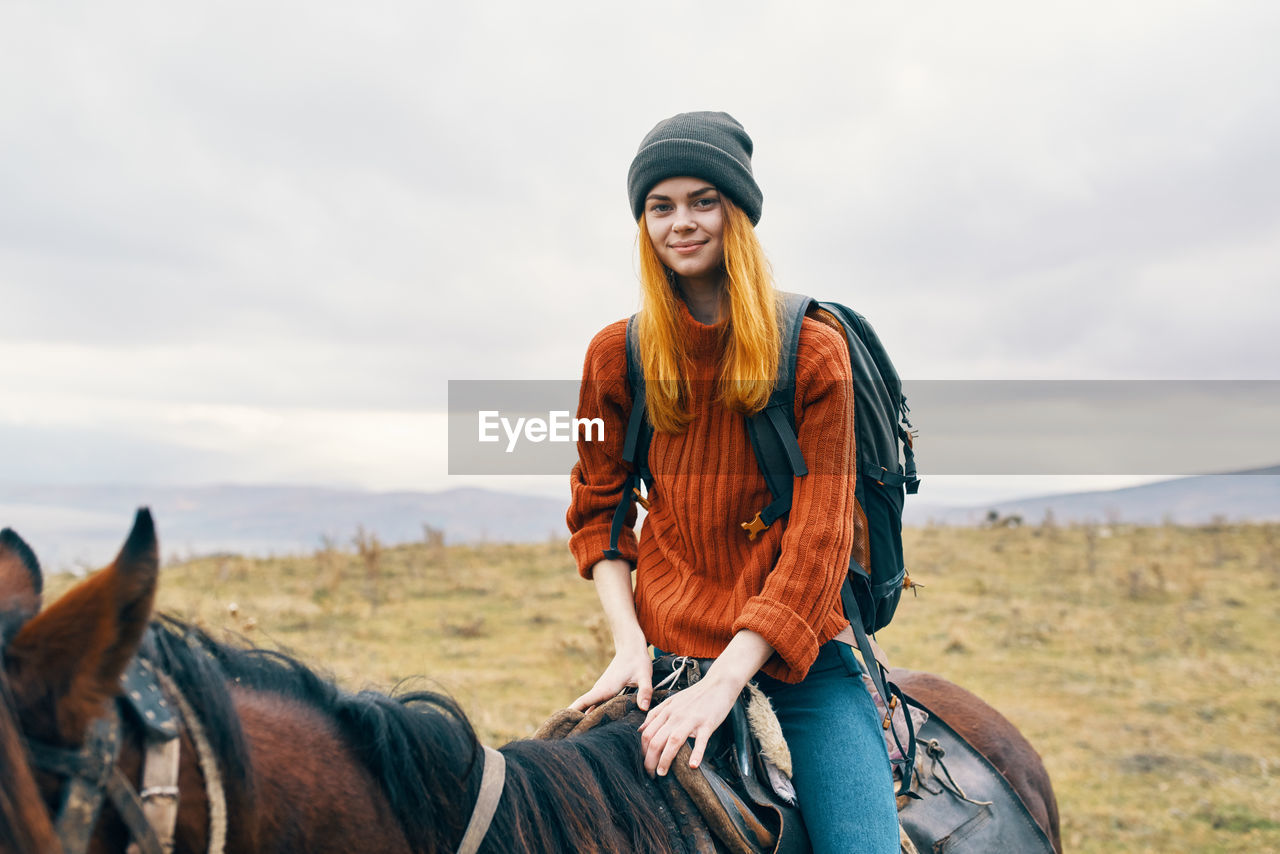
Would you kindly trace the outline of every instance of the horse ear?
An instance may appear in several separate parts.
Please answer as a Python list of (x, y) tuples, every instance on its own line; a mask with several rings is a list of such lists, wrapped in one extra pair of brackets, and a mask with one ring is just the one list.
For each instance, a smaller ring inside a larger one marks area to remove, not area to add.
[(27, 544), (11, 528), (0, 529), (0, 649), (33, 616), (39, 611), (42, 591), (42, 574), (36, 557)]
[(57, 734), (64, 742), (77, 743), (90, 722), (102, 713), (108, 700), (119, 693), (121, 674), (139, 647), (151, 613), (159, 567), (157, 543), (150, 511), (139, 509), (132, 530), (114, 563), (73, 588), (22, 627), (4, 651), (15, 697), (22, 708), (52, 710)]

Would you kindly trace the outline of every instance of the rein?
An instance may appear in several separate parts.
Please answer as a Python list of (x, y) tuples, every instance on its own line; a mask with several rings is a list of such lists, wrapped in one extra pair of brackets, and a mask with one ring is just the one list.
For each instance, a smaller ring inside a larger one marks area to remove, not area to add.
[[(197, 744), (197, 758), (207, 784), (210, 814), (210, 854), (221, 854), (225, 835), (225, 800), (219, 784), (215, 790), (214, 781), (220, 780), (210, 748), (186, 700), (169, 679), (144, 660), (135, 657), (122, 678), (123, 693), (107, 714), (90, 723), (81, 749), (64, 748), (33, 739), (26, 740), (34, 767), (69, 779), (62, 802), (53, 823), (65, 854), (85, 854), (104, 800), (110, 801), (132, 837), (127, 854), (170, 854), (173, 849), (179, 799), (180, 740), (177, 720), (161, 688), (162, 680), (187, 721), (189, 734)], [(140, 793), (117, 764), (122, 743), (122, 705), (131, 709), (144, 731), (146, 744)]]
[(66, 854), (83, 854), (86, 850), (104, 800), (109, 799), (145, 854), (166, 854), (155, 831), (146, 820), (142, 799), (116, 764), (120, 745), (121, 723), (118, 712), (113, 711), (110, 715), (97, 719), (90, 725), (83, 747), (78, 750), (57, 747), (30, 739), (28, 745), (35, 767), (69, 778), (64, 800), (55, 819), (55, 829)]

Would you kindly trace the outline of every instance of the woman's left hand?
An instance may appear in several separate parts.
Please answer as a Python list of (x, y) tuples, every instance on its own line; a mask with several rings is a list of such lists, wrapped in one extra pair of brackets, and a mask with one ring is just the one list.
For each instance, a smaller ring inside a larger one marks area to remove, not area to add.
[(728, 715), (743, 688), (773, 652), (773, 648), (758, 634), (749, 630), (740, 630), (701, 680), (683, 690), (671, 695), (650, 711), (640, 728), (645, 769), (650, 774), (665, 775), (676, 755), (690, 737), (695, 739), (689, 766), (695, 768), (700, 764), (710, 736)]
[(691, 736), (695, 740), (690, 759), (690, 767), (696, 768), (701, 760), (710, 736), (728, 715), (744, 685), (731, 679), (714, 679), (711, 674), (683, 690), (671, 695), (650, 711), (640, 728), (645, 769), (648, 774), (665, 775), (680, 749)]

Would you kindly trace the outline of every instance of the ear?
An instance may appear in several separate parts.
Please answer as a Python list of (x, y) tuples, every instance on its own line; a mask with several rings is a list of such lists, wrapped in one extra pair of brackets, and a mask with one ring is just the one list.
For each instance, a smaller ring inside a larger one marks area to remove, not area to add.
[(37, 737), (56, 737), (65, 743), (78, 744), (91, 721), (103, 713), (107, 701), (119, 693), (121, 675), (138, 648), (151, 613), (159, 566), (155, 530), (148, 509), (139, 509), (131, 532), (115, 562), (72, 589), (21, 628), (4, 653), (18, 707), (29, 711), (30, 727), (50, 730)]
[(27, 544), (12, 529), (6, 528), (0, 531), (0, 649), (41, 608), (42, 574), (35, 556)]

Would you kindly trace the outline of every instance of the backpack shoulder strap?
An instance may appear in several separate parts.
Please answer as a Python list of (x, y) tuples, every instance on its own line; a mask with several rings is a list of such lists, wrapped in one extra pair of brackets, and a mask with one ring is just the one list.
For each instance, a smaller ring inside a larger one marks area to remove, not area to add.
[[(906, 493), (915, 494), (919, 487), (906, 400), (899, 375), (878, 335), (862, 315), (846, 306), (831, 302), (822, 302), (818, 306), (839, 319), (845, 328), (852, 370), (859, 393), (855, 400), (858, 437), (858, 469), (860, 475), (876, 474), (877, 482), (893, 487), (905, 487)], [(906, 467), (900, 470), (898, 464), (900, 448)]]
[(652, 427), (647, 417), (645, 380), (639, 349), (638, 335), (636, 330), (637, 316), (633, 314), (629, 319), (626, 329), (626, 348), (627, 382), (631, 394), (632, 402), (623, 451), (623, 462), (633, 464), (648, 484), (652, 481), (647, 465), (648, 441), (652, 434)]
[(797, 441), (794, 411), (795, 399), (795, 383), (800, 333), (804, 317), (814, 302), (811, 298), (799, 294), (780, 292), (779, 317), (781, 332), (781, 350), (775, 386), (768, 402), (762, 410), (746, 418), (747, 431), (759, 466), (773, 500), (751, 520), (741, 523), (752, 538), (790, 510), (794, 477), (806, 475), (808, 471)]
[(627, 321), (625, 346), (627, 369), (627, 380), (632, 399), (623, 449), (623, 462), (633, 467), (625, 479), (620, 498), (612, 519), (609, 548), (604, 551), (604, 558), (621, 559), (618, 543), (628, 511), (636, 500), (641, 482), (650, 488), (653, 479), (647, 464), (647, 453), (653, 430), (646, 413), (646, 389), (636, 330), (637, 316), (633, 314)]
[(799, 341), (803, 319), (813, 305), (817, 305), (816, 301), (807, 296), (788, 292), (780, 292), (781, 304), (780, 322), (782, 337), (782, 347), (775, 396), (782, 388), (793, 401)]

